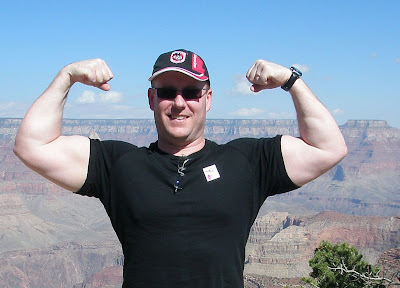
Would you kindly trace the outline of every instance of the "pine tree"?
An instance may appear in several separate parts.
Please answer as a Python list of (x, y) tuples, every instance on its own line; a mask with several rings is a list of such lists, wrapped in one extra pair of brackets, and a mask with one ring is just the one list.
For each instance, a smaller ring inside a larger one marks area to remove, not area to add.
[(303, 281), (315, 287), (324, 288), (342, 287), (351, 288), (366, 287), (377, 288), (381, 288), (385, 287), (383, 278), (379, 277), (379, 269), (374, 267), (364, 260), (362, 254), (359, 254), (356, 248), (351, 246), (347, 243), (343, 243), (334, 245), (326, 241), (322, 241), (315, 251), (314, 256), (309, 262), (312, 271), (309, 276), (311, 277), (303, 278)]

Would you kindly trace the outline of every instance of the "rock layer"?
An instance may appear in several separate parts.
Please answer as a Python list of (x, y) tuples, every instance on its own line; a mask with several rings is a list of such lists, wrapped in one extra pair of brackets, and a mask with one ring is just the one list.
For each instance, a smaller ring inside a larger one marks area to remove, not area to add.
[[(269, 198), (263, 206), (252, 228), (246, 249), (245, 279), (246, 287), (282, 287), (282, 283), (297, 283), (299, 277), (309, 275), (308, 262), (320, 240), (335, 242), (346, 241), (358, 248), (368, 260), (374, 263), (382, 263), (385, 256), (396, 259), (393, 249), (399, 246), (400, 177), (400, 130), (389, 126), (385, 121), (351, 120), (340, 127), (345, 137), (350, 152), (343, 161), (320, 178), (295, 191)], [(121, 248), (102, 205), (95, 199), (75, 195), (56, 186), (29, 170), (17, 159), (12, 151), (13, 142), (21, 119), (0, 119), (0, 287), (121, 287), (123, 259)], [(63, 121), (63, 134), (77, 134), (103, 139), (115, 139), (131, 142), (139, 146), (146, 146), (157, 139), (154, 120), (68, 120)], [(221, 143), (240, 137), (269, 137), (279, 134), (299, 135), (295, 120), (207, 120), (206, 138)]]

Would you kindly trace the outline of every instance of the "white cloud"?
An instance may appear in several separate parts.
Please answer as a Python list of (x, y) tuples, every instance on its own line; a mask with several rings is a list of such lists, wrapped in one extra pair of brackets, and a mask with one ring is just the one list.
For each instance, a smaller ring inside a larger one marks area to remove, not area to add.
[(106, 104), (111, 104), (120, 102), (122, 99), (122, 94), (119, 92), (113, 91), (96, 94), (94, 91), (86, 90), (75, 100), (75, 103), (80, 104), (93, 104), (97, 103)]
[(273, 119), (291, 119), (296, 118), (296, 114), (287, 112), (282, 112), (278, 113), (274, 112), (269, 112), (267, 116), (269, 116), (266, 118)]
[(250, 83), (245, 76), (240, 75), (239, 77), (239, 75), (235, 77), (234, 82), (234, 87), (232, 88), (232, 92), (235, 94), (244, 95), (248, 95), (253, 94), (255, 93), (250, 90), (251, 85)]
[(0, 117), (9, 117), (22, 118), (26, 113), (32, 103), (14, 102), (1, 102), (0, 105)]
[(109, 91), (111, 92), (101, 93), (99, 96), (99, 102), (102, 103), (116, 103), (120, 102), (122, 98), (122, 94), (119, 92), (113, 91)]
[(123, 111), (128, 111), (132, 109), (132, 107), (128, 105), (112, 105), (109, 110), (116, 111), (125, 112)]
[(15, 102), (7, 102), (5, 103), (1, 103), (0, 106), (0, 111), (6, 111), (10, 109), (14, 109), (15, 106), (16, 108), (17, 103)]
[(340, 109), (341, 108), (338, 108), (334, 109), (332, 113), (334, 114), (332, 115), (337, 115), (344, 114), (344, 110)]
[(65, 118), (82, 119), (125, 119), (129, 118), (146, 119), (151, 119), (153, 116), (153, 112), (147, 107), (136, 106), (128, 105), (119, 105), (112, 104), (104, 105), (103, 103), (95, 104), (88, 109), (88, 106), (82, 105), (77, 105), (65, 108)]
[(298, 69), (303, 73), (306, 73), (310, 71), (310, 69), (308, 65), (302, 64), (293, 64), (292, 66), (297, 68)]
[(264, 112), (264, 110), (257, 108), (242, 108), (236, 111), (231, 113), (231, 115), (241, 117), (253, 117), (257, 115), (263, 114)]
[(96, 95), (93, 91), (85, 90), (75, 101), (76, 103), (81, 104), (91, 104), (96, 102)]

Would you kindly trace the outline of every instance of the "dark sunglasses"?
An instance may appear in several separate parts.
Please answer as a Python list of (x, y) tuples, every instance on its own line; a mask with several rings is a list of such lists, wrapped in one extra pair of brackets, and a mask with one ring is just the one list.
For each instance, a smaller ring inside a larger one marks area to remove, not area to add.
[(202, 91), (205, 90), (209, 90), (206, 88), (185, 88), (181, 90), (174, 88), (150, 88), (156, 90), (157, 94), (158, 97), (164, 99), (174, 99), (179, 91), (180, 95), (186, 100), (192, 100), (201, 98), (203, 95)]

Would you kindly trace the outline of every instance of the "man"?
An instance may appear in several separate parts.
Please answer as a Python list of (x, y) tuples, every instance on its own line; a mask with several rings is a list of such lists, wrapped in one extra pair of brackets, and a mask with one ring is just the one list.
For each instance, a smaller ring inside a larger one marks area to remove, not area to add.
[(244, 250), (250, 228), (262, 204), (268, 196), (292, 190), (318, 177), (339, 162), (347, 153), (345, 142), (333, 118), (301, 79), (299, 71), (258, 59), (246, 74), (253, 92), (280, 87), (291, 94), (297, 112), (300, 138), (285, 135), (264, 139), (237, 139), (221, 146), (204, 138), (206, 114), (211, 107), (212, 93), (208, 71), (202, 58), (190, 51), (178, 50), (161, 54), (155, 63), (148, 93), (149, 106), (153, 112), (159, 140), (145, 149), (124, 142), (91, 140), (82, 136), (61, 136), (61, 127), (63, 109), (70, 87), (77, 82), (107, 90), (111, 89), (108, 82), (114, 77), (105, 62), (98, 59), (73, 63), (62, 69), (47, 89), (30, 108), (22, 122), (16, 137), (14, 152), (31, 168), (60, 186), (80, 194), (98, 197), (106, 209), (124, 251), (124, 287), (243, 287)]

